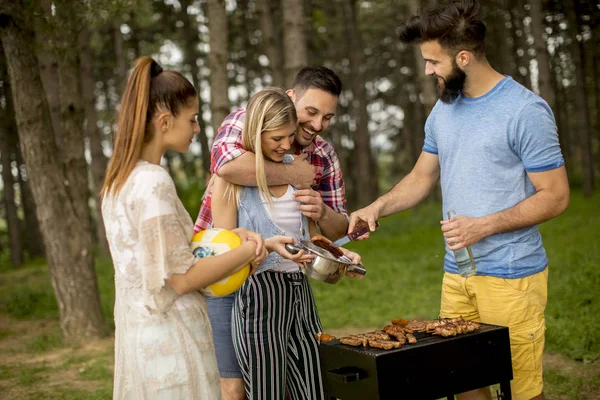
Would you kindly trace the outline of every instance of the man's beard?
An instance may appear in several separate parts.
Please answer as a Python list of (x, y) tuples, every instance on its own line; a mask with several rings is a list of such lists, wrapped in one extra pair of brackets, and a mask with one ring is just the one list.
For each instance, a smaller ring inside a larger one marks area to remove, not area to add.
[(458, 66), (454, 60), (453, 63), (453, 69), (450, 75), (445, 78), (440, 77), (444, 82), (442, 86), (438, 79), (437, 92), (438, 96), (443, 103), (448, 104), (453, 103), (462, 91), (466, 78), (466, 74)]

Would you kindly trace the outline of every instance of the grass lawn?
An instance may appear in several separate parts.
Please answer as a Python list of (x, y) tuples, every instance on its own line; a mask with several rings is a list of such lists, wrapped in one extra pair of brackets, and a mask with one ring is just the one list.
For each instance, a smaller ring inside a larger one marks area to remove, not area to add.
[[(38, 262), (15, 271), (0, 267), (0, 379), (0, 393), (8, 393), (10, 399), (109, 399), (111, 395), (112, 371), (112, 338), (76, 347), (63, 342), (57, 325), (58, 313), (45, 264)], [(381, 228), (368, 240), (347, 246), (361, 254), (368, 273), (363, 281), (345, 279), (334, 286), (312, 280), (317, 304), (326, 331), (339, 331), (383, 326), (392, 318), (433, 318), (438, 316), (444, 249), (439, 223), (441, 213), (439, 204), (426, 204), (415, 210), (381, 220)], [(600, 195), (587, 200), (575, 191), (569, 209), (563, 216), (542, 225), (541, 229), (550, 261), (549, 300), (547, 310), (546, 354), (544, 358), (545, 394), (548, 399), (600, 399), (600, 215), (597, 211)], [(96, 266), (104, 311), (107, 319), (112, 324), (113, 287), (112, 266), (108, 260), (99, 260)]]

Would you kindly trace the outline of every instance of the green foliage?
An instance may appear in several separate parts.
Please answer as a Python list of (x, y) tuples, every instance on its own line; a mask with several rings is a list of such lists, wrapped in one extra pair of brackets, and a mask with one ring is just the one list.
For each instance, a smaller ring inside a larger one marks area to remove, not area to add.
[(109, 258), (97, 258), (96, 260), (95, 267), (100, 295), (101, 304), (105, 320), (111, 329), (114, 329), (114, 320), (113, 316), (115, 295), (114, 290), (114, 271), (111, 259)]
[(197, 217), (205, 190), (204, 178), (201, 173), (196, 176), (187, 176), (184, 178), (176, 178), (178, 193), (178, 195), (186, 209), (194, 221)]
[(25, 366), (20, 366), (16, 371), (16, 376), (18, 383), (23, 386), (28, 386), (41, 383), (47, 380), (46, 374), (51, 372), (50, 368), (44, 364), (45, 365)]
[(0, 365), (0, 380), (4, 380), (11, 379), (15, 377), (15, 369), (11, 367), (4, 365)]
[(36, 336), (27, 343), (26, 348), (27, 351), (33, 353), (42, 353), (54, 348), (66, 346), (62, 336), (61, 330), (57, 329), (49, 333), (44, 333), (40, 335)]
[(600, 284), (600, 244), (598, 240), (600, 233), (600, 217), (597, 211), (597, 206), (600, 202), (600, 194), (584, 200), (577, 192), (572, 198), (569, 208), (564, 215), (542, 225), (541, 230), (550, 262), (549, 279), (548, 304), (546, 313), (547, 333), (546, 345), (549, 350), (563, 353), (576, 360), (591, 362), (600, 359), (600, 340), (598, 334), (600, 330), (600, 300), (597, 295)]
[(72, 355), (67, 357), (66, 358), (64, 364), (63, 362), (62, 368), (68, 368), (77, 365), (85, 363), (90, 361), (90, 356), (88, 355)]
[(106, 387), (92, 392), (85, 390), (81, 390), (64, 387), (53, 387), (49, 390), (41, 390), (31, 394), (28, 398), (30, 400), (104, 400), (112, 398), (112, 387)]
[(594, 390), (596, 393), (600, 387), (600, 376), (591, 377), (591, 378), (572, 375), (567, 375), (560, 373), (553, 369), (545, 369), (544, 374), (545, 389), (544, 391), (547, 398), (565, 398), (576, 400), (587, 398), (591, 399), (593, 395), (584, 396), (584, 391)]
[(51, 285), (49, 285), (48, 269), (34, 266), (27, 266), (15, 272), (11, 277), (0, 277), (0, 312), (10, 315), (13, 318), (20, 319), (37, 318), (35, 319), (58, 318), (58, 311), (55, 296)]
[(90, 365), (84, 368), (80, 375), (87, 380), (95, 380), (106, 381), (112, 379), (113, 374), (107, 366), (108, 365), (106, 359), (102, 358), (96, 360)]

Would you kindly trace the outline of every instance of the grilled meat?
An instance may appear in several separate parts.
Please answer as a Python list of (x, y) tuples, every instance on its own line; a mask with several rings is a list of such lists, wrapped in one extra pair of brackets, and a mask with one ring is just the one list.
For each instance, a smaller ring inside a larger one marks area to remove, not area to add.
[(402, 327), (406, 326), (409, 321), (410, 320), (396, 318), (392, 319), (392, 325), (404, 326)]
[(406, 338), (409, 344), (413, 344), (417, 343), (417, 339), (416, 338), (413, 334), (409, 333), (407, 333), (406, 336)]
[(411, 320), (405, 325), (404, 329), (409, 329), (416, 332), (421, 332), (426, 330), (427, 324), (431, 322), (432, 321), (423, 321)]
[(311, 238), (311, 242), (315, 245), (329, 252), (336, 258), (343, 256), (343, 251), (337, 246), (332, 244), (332, 241), (320, 235), (316, 235)]
[(401, 345), (399, 342), (386, 340), (369, 340), (368, 344), (369, 344), (370, 347), (382, 349), (387, 350), (396, 349), (401, 347)]
[(384, 326), (384, 331), (389, 335), (396, 338), (396, 340), (402, 344), (406, 343), (406, 337), (403, 328), (397, 325), (389, 325), (385, 327)]
[(340, 343), (347, 345), (356, 347), (361, 346), (365, 346), (366, 344), (366, 339), (349, 336), (350, 337), (343, 337), (340, 339)]
[(440, 320), (438, 324), (428, 324), (427, 328), (427, 332), (446, 337), (454, 336), (465, 333), (472, 332), (480, 328), (481, 325), (477, 322), (465, 320), (461, 317), (457, 318)]
[(359, 334), (354, 335), (354, 336), (367, 338), (367, 339), (372, 340), (390, 340), (390, 336), (385, 332), (380, 330), (376, 331)]
[(315, 337), (317, 341), (317, 342), (322, 343), (328, 342), (336, 339), (336, 337), (322, 332), (317, 332), (316, 334), (315, 332)]

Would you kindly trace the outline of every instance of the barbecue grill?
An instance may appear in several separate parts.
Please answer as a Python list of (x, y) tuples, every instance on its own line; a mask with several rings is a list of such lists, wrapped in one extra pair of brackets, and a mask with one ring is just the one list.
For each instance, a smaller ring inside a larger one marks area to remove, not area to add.
[(418, 343), (405, 345), (399, 349), (389, 350), (347, 346), (336, 340), (320, 344), (320, 358), (323, 377), (324, 391), (329, 399), (355, 400), (387, 399), (437, 399), (445, 397), (452, 399), (454, 394), (500, 383), (499, 400), (511, 400), (510, 383), (512, 376), (511, 355), (508, 328), (485, 324), (481, 324), (480, 330), (452, 337), (442, 337), (424, 333), (414, 332)]

